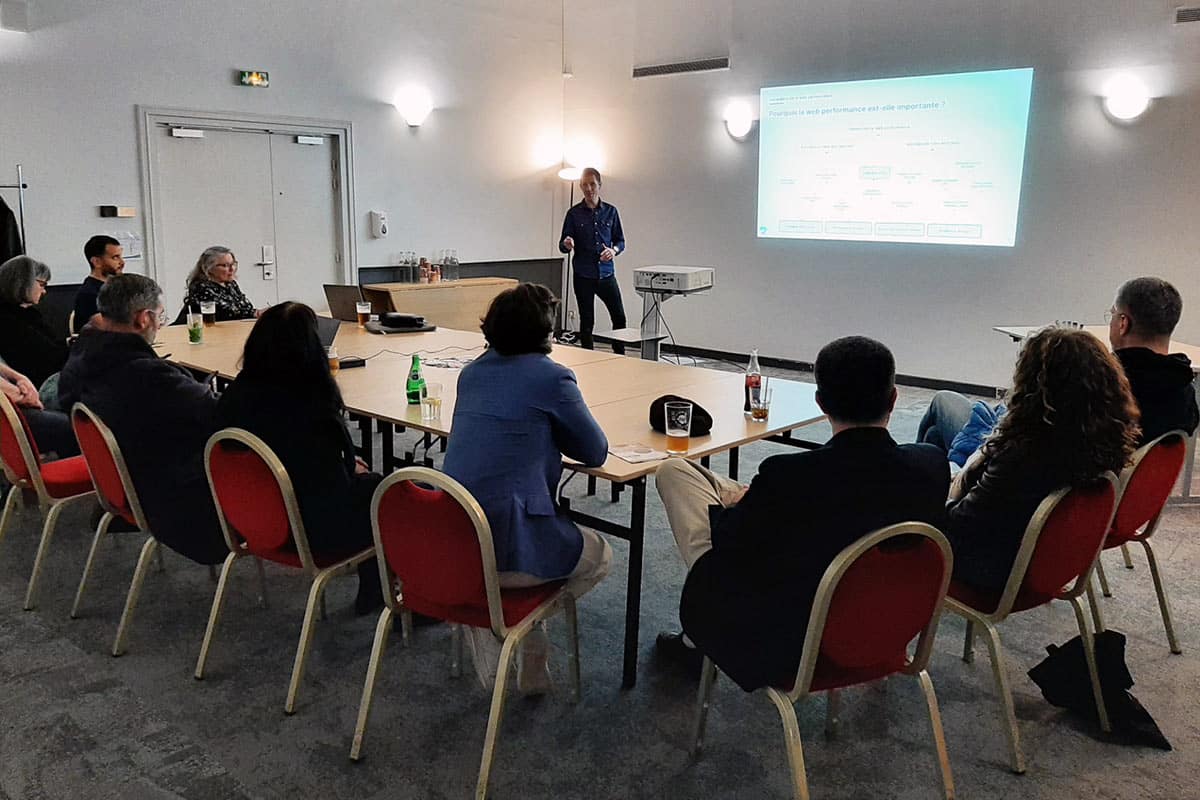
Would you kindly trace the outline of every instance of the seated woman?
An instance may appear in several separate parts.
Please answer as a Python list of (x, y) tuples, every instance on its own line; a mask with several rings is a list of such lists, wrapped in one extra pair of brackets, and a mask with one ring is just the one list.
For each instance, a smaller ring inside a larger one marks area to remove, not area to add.
[[(546, 286), (524, 283), (495, 297), (480, 327), (490, 347), (460, 373), (452, 429), (443, 470), (464, 485), (481, 505), (491, 526), (501, 587), (526, 587), (563, 579), (576, 598), (587, 592), (609, 572), (612, 554), (609, 545), (594, 531), (581, 529), (556, 507), (554, 499), (565, 455), (589, 467), (604, 463), (608, 441), (583, 400), (573, 372), (548, 358), (557, 300)], [(486, 684), (491, 667), (481, 668), (481, 649), (496, 646), (490, 631), (470, 628), (472, 648), (481, 679)], [(519, 667), (519, 682), (526, 691), (534, 690), (526, 676), (538, 681), (544, 671), (524, 660)], [(536, 651), (541, 644), (534, 638), (522, 655)]]
[(946, 533), (954, 552), (954, 578), (976, 587), (997, 590), (1004, 587), (1026, 527), (1038, 505), (1049, 494), (1061, 488), (1088, 484), (1107, 470), (1120, 472), (1137, 446), (1139, 414), (1120, 364), (1099, 339), (1084, 331), (1050, 327), (1026, 339), (1015, 368), (1008, 409), (993, 434), (952, 483)]
[(19, 374), (25, 375), (33, 385), (39, 387), (52, 375), (61, 371), (68, 357), (66, 333), (56, 334), (45, 321), (36, 306), (45, 294), (52, 273), (46, 265), (27, 256), (16, 256), (0, 265), (0, 358)]
[(236, 282), (238, 263), (231, 249), (221, 246), (212, 246), (203, 251), (187, 279), (183, 310), (175, 324), (181, 323), (188, 310), (199, 311), (201, 302), (216, 302), (216, 321), (253, 319), (261, 313), (245, 295)]
[[(318, 338), (316, 317), (310, 306), (287, 301), (265, 310), (251, 331), (245, 343), (240, 374), (221, 395), (217, 407), (217, 423), (222, 427), (240, 427), (260, 437), (278, 456), (292, 481), (309, 542), (314, 550), (351, 553), (374, 544), (369, 510), (372, 495), (383, 476), (368, 472), (364, 464), (356, 459), (350, 435), (343, 418), (343, 400), (330, 371), (326, 354)], [(360, 588), (355, 610), (362, 615), (383, 605), (376, 560), (370, 559), (359, 567)]]

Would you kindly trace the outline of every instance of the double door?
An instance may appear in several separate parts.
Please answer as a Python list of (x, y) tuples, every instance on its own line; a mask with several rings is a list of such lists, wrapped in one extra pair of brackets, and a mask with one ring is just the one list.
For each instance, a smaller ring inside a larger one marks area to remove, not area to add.
[(151, 133), (152, 185), (155, 219), (155, 277), (163, 287), (166, 307), (172, 317), (182, 306), (186, 280), (203, 250), (212, 245), (229, 246), (239, 262), (238, 285), (258, 308), (286, 300), (298, 300), (319, 309), (326, 306), (322, 284), (345, 282), (339, 222), (342, 217), (336, 142), (332, 137), (221, 129), (182, 128), (159, 125)]

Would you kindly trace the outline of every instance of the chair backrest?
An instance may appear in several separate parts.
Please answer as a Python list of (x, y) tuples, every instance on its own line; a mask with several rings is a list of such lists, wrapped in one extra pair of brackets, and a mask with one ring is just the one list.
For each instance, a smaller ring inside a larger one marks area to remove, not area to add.
[(35, 489), (42, 500), (46, 499), (46, 493), (40, 472), (41, 460), (40, 453), (23, 413), (4, 395), (0, 392), (0, 464), (8, 481), (15, 486), (22, 486)]
[(1120, 495), (1109, 536), (1122, 541), (1127, 541), (1133, 538), (1143, 526), (1158, 519), (1184, 465), (1186, 450), (1186, 434), (1182, 431), (1171, 431), (1146, 444), (1135, 453), (1131, 465), (1121, 472)]
[(99, 502), (104, 509), (145, 530), (149, 529), (123, 455), (112, 431), (84, 403), (78, 402), (72, 407), (71, 418), (72, 427), (87, 465)]
[(1011, 610), (1019, 595), (1023, 597), (1022, 605), (1026, 607), (1057, 598), (1072, 598), (1083, 592), (1105, 538), (1115, 510), (1117, 491), (1117, 476), (1107, 471), (1093, 484), (1055, 491), (1041, 502), (1027, 525), (1013, 568), (994, 614), (1002, 617)]
[(312, 573), (315, 569), (292, 483), (280, 460), (262, 439), (243, 429), (227, 428), (214, 433), (208, 440), (205, 450), (205, 468), (216, 509), (228, 545), (233, 552), (247, 552), (269, 559), (293, 543), (304, 569)]
[[(450, 609), (468, 607), (487, 610), (493, 632), (502, 637), (505, 632), (492, 534), (484, 512), (465, 487), (443, 473), (423, 467), (408, 467), (392, 473), (378, 487), (372, 500), (372, 521), (382, 580), (389, 587), (391, 573), (400, 579), (404, 598), (429, 607)], [(394, 608), (394, 591), (385, 591), (386, 602)]]
[[(952, 570), (952, 552), (948, 542), (939, 530), (925, 523), (903, 522), (868, 533), (842, 551), (826, 570), (819, 585), (809, 617), (804, 647), (792, 692), (794, 700), (808, 693), (819, 658), (834, 668), (855, 674), (856, 680), (871, 680), (899, 670), (915, 672), (926, 667)], [(907, 647), (914, 637), (920, 636), (913, 658), (908, 658)]]

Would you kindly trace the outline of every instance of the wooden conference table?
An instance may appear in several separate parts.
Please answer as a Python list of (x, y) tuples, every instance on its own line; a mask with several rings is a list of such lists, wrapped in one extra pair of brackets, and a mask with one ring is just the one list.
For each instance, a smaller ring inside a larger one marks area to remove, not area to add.
[[(1200, 502), (1200, 497), (1193, 495), (1191, 490), (1193, 477), (1196, 445), (1196, 436), (1187, 436), (1185, 461), (1182, 479), (1181, 494), (1171, 498), (1171, 502), (1185, 504)], [(1172, 340), (1169, 346), (1169, 353), (1182, 353), (1190, 359), (1194, 377), (1193, 386), (1200, 400), (1200, 347)], [(1046, 326), (994, 326), (993, 330), (1008, 336), (1016, 343)], [(1081, 328), (1109, 345), (1109, 329), (1107, 325), (1088, 325)]]
[[(752, 422), (743, 415), (744, 379), (741, 374), (627, 358), (610, 353), (555, 345), (550, 358), (574, 370), (584, 399), (611, 444), (639, 443), (661, 451), (666, 449), (666, 436), (649, 429), (648, 408), (655, 397), (675, 393), (701, 404), (714, 418), (710, 435), (691, 439), (688, 457), (706, 462), (711, 455), (729, 452), (730, 475), (736, 478), (738, 447), (757, 441), (768, 440), (800, 446), (814, 446), (792, 438), (791, 431), (825, 418), (815, 402), (815, 385), (772, 378), (773, 401), (766, 423)], [(375, 335), (344, 322), (334, 343), (340, 356), (367, 357), (367, 367), (340, 370), (336, 376), (348, 412), (366, 421), (363, 431), (363, 453), (372, 451), (371, 420), (383, 436), (384, 471), (413, 459), (413, 452), (401, 463), (392, 455), (392, 437), (396, 427), (423, 431), (427, 448), (431, 437), (450, 436), (459, 369), (422, 364), (425, 379), (443, 384), (441, 418), (422, 421), (420, 407), (406, 403), (405, 382), (413, 353), (426, 359), (473, 358), (484, 351), (484, 339), (480, 333), (445, 329), (422, 333)], [(577, 522), (630, 542), (626, 610), (623, 685), (630, 688), (636, 681), (647, 480), (661, 462), (630, 463), (610, 454), (603, 465), (587, 469), (567, 460), (565, 467), (588, 475), (590, 494), (597, 478), (613, 482), (615, 500), (618, 487), (631, 487), (632, 500), (628, 525), (572, 510), (568, 498), (558, 500)], [(156, 349), (172, 362), (229, 380), (237, 376), (243, 344), (254, 321), (223, 322), (205, 329), (203, 343), (190, 346), (183, 325), (160, 329)]]

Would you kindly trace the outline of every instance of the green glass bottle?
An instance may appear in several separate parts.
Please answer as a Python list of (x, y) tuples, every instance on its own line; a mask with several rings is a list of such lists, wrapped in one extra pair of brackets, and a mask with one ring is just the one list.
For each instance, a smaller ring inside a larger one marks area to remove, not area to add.
[(406, 393), (408, 405), (416, 405), (420, 404), (425, 382), (422, 374), (420, 358), (418, 354), (414, 354), (412, 358), (412, 362), (406, 383)]

